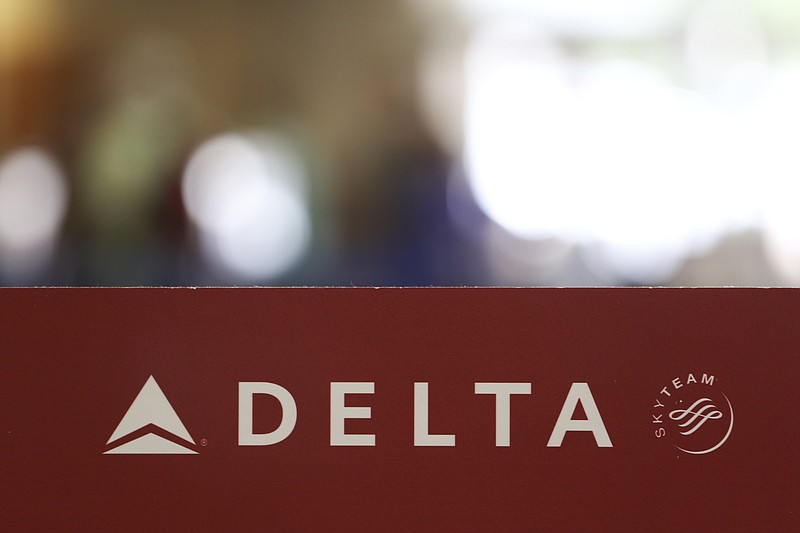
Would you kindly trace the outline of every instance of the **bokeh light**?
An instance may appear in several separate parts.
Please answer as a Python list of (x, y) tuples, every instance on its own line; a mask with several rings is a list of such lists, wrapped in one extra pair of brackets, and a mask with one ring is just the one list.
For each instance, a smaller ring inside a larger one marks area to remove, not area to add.
[[(692, 87), (681, 86), (645, 62), (611, 57), (599, 59), (571, 56), (545, 26), (518, 18), (500, 17), (477, 26), (466, 52), (464, 128), (464, 165), (477, 203), (491, 220), (518, 238), (543, 243), (555, 240), (580, 245), (585, 263), (610, 283), (661, 284), (676, 276), (687, 259), (709, 253), (724, 236), (753, 227), (765, 216), (773, 226), (786, 215), (768, 215), (777, 207), (769, 197), (800, 171), (800, 165), (788, 157), (787, 115), (796, 107), (785, 74), (770, 77), (764, 40), (746, 8), (703, 1), (696, 6), (686, 38), (687, 70), (697, 81)], [(784, 222), (784, 234), (795, 234), (797, 229)], [(743, 35), (738, 48), (725, 45)]]
[(62, 170), (52, 156), (41, 149), (28, 147), (16, 150), (0, 160), (0, 263), (6, 277), (13, 283), (18, 282), (23, 283), (35, 280), (38, 272), (45, 267), (50, 259), (68, 207), (68, 190)]
[[(800, 170), (793, 139), (800, 112), (800, 6), (791, 0), (425, 0), (265, 2), (137, 2), (133, 0), (0, 0), (0, 154), (6, 182), (0, 255), (0, 283), (77, 285), (743, 285), (800, 284), (800, 221), (793, 206)], [(64, 187), (40, 202), (16, 200), (43, 196), (43, 179), (14, 179), (20, 161)], [(50, 222), (30, 220), (47, 212)]]
[(678, 18), (689, 0), (489, 0), (451, 0), (459, 11), (479, 22), (495, 17), (517, 18), (522, 17), (537, 20), (550, 30), (566, 36), (588, 38), (639, 38), (665, 32), (678, 24)]
[(310, 245), (311, 227), (305, 196), (305, 178), (301, 164), (287, 142), (277, 137), (264, 134), (257, 135), (227, 134), (208, 140), (194, 152), (187, 166), (182, 183), (182, 195), (187, 212), (199, 231), (201, 248), (206, 259), (223, 278), (252, 282), (272, 279), (282, 274), (302, 257)]

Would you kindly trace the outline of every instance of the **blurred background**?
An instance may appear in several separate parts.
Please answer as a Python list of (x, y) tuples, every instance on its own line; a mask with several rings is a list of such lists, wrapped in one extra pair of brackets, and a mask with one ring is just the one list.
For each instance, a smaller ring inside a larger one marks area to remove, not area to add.
[(664, 285), (800, 285), (800, 152), (800, 2), (793, 0), (43, 0), (0, 0), (0, 285), (519, 285), (523, 286)]

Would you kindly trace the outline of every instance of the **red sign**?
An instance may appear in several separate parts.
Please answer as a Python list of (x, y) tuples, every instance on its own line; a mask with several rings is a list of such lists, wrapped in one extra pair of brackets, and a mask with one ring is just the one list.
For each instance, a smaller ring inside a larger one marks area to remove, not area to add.
[(796, 447), (800, 436), (795, 398), (800, 368), (800, 290), (771, 289), (8, 289), (0, 291), (0, 360), (2, 364), (2, 508), (0, 530), (306, 530), (369, 531), (381, 530), (796, 531), (800, 525), (800, 484)]

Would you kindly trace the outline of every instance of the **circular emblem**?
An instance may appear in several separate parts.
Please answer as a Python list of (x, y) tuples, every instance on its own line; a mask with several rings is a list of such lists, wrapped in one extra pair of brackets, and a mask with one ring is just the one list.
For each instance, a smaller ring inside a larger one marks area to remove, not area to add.
[(729, 399), (718, 387), (715, 376), (705, 373), (690, 374), (675, 378), (659, 391), (654, 401), (651, 420), (654, 434), (657, 439), (671, 443), (676, 448), (688, 454), (701, 455), (710, 453), (720, 448), (729, 438), (733, 430), (734, 418), (733, 408)]

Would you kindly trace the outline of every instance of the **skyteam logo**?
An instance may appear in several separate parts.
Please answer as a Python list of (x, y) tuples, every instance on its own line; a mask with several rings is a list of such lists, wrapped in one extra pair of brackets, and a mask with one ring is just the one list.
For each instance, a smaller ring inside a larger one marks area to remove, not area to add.
[(153, 376), (150, 376), (107, 442), (108, 449), (103, 454), (195, 454), (195, 442), (162, 391)]
[(684, 377), (676, 377), (658, 393), (653, 406), (652, 421), (655, 437), (670, 442), (680, 451), (693, 455), (704, 455), (719, 449), (728, 439), (732, 433), (734, 420), (733, 408), (727, 396), (715, 386), (715, 376), (704, 373), (695, 375), (691, 373)]

